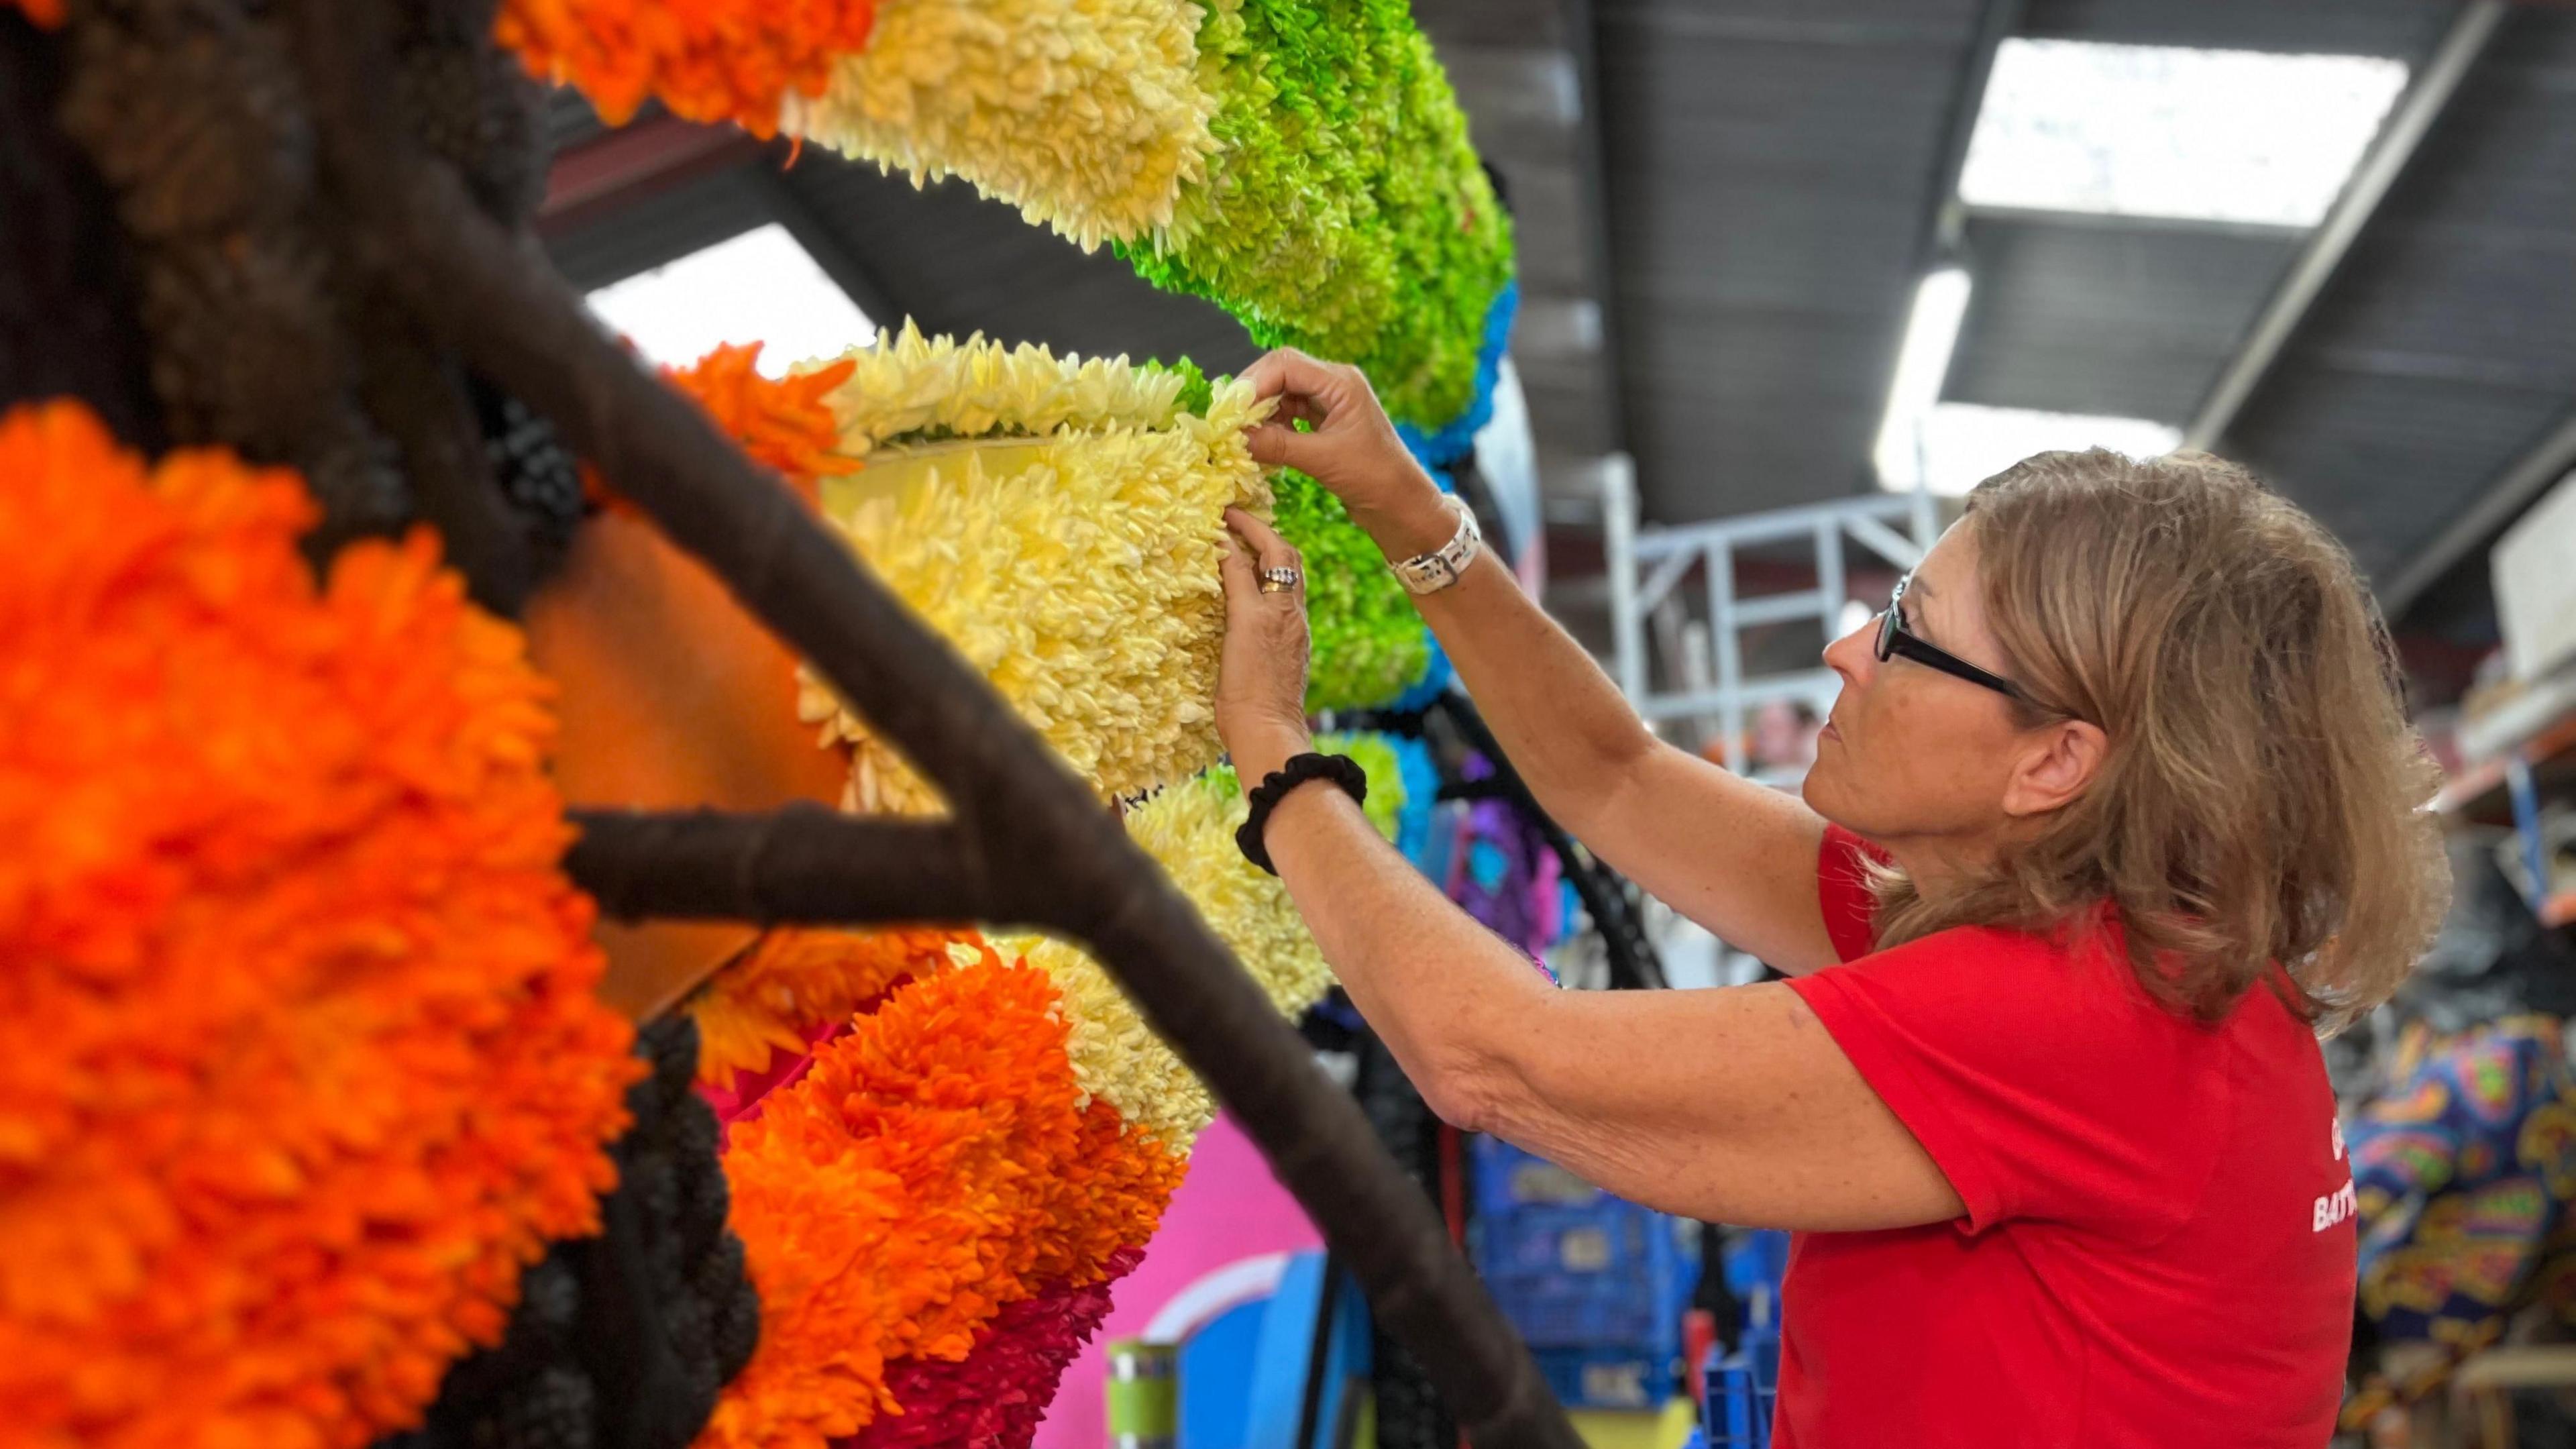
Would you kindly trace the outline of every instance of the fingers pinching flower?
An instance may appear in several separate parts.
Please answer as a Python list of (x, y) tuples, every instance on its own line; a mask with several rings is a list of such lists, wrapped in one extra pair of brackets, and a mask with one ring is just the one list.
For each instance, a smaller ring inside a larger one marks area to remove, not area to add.
[(1308, 736), (1304, 707), (1310, 651), (1302, 561), (1297, 551), (1266, 524), (1239, 508), (1225, 514), (1231, 537), (1223, 574), (1227, 605), (1227, 629), (1220, 664), (1216, 709), (1218, 731), (1244, 777), (1253, 784), (1305, 746)]

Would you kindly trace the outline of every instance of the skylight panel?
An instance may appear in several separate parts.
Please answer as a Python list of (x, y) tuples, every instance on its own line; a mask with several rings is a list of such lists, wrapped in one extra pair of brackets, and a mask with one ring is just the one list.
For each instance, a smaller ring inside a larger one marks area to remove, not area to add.
[(1962, 176), (1960, 194), (1970, 206), (2062, 211), (2307, 228), (2321, 221), (2405, 86), (2408, 68), (2397, 60), (2366, 56), (2269, 53), (2011, 37), (1999, 49)]
[(792, 363), (832, 356), (874, 339), (875, 325), (782, 226), (772, 223), (590, 293), (587, 302), (607, 327), (626, 336), (650, 362), (683, 367), (723, 344), (765, 342), (758, 369), (770, 377), (782, 377)]

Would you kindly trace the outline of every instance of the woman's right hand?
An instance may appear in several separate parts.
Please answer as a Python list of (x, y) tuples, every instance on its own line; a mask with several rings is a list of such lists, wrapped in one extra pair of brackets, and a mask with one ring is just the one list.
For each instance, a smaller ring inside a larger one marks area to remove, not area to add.
[[(1243, 374), (1260, 398), (1277, 398), (1279, 405), (1269, 421), (1252, 428), (1247, 436), (1254, 459), (1266, 465), (1292, 467), (1310, 475), (1343, 502), (1350, 514), (1392, 560), (1432, 551), (1448, 541), (1457, 524), (1430, 478), (1403, 445), (1364, 374), (1355, 366), (1324, 362), (1284, 347), (1264, 356)], [(1292, 424), (1306, 421), (1313, 430), (1300, 433)]]

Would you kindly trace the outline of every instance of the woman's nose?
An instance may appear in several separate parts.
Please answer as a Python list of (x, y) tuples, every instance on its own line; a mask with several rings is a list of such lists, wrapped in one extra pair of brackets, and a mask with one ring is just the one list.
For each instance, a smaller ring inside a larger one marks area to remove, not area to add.
[(1869, 641), (1878, 624), (1878, 617), (1874, 615), (1867, 622), (1829, 643), (1823, 652), (1824, 664), (1842, 677), (1847, 686), (1860, 683), (1877, 662)]

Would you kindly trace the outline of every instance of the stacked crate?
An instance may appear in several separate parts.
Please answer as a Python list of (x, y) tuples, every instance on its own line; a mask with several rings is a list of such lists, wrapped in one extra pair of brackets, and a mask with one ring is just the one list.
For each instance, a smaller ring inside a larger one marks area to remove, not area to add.
[(1654, 1409), (1682, 1390), (1682, 1320), (1698, 1275), (1695, 1226), (1614, 1197), (1549, 1163), (1493, 1138), (1477, 1138), (1474, 1149), (1477, 1211), (1472, 1247), (1490, 1291), (1532, 1348), (1560, 1401), (1579, 1408)]
[(1721, 1355), (1713, 1349), (1706, 1364), (1700, 1449), (1769, 1449), (1780, 1365), (1779, 1310), (1792, 1242), (1788, 1233), (1764, 1230), (1738, 1233), (1724, 1250), (1723, 1267), (1728, 1288), (1745, 1309), (1734, 1351)]

